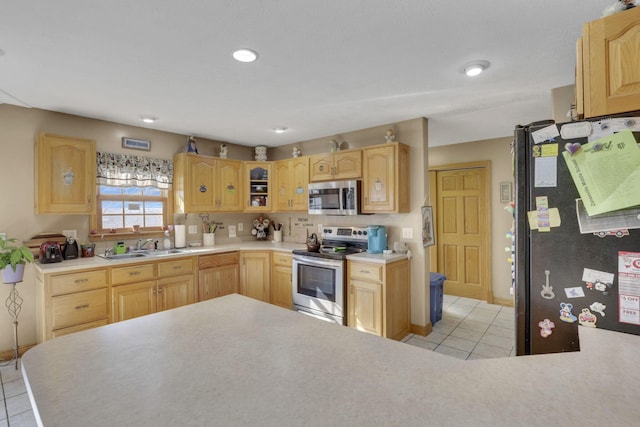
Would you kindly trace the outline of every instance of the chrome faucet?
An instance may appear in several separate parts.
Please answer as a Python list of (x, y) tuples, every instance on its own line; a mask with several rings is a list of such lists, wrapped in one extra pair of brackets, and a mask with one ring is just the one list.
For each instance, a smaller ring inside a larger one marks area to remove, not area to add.
[(106, 248), (105, 249), (104, 256), (107, 257), (114, 254), (114, 248), (112, 247), (108, 247)]
[(153, 240), (155, 239), (147, 239), (143, 242), (142, 243), (142, 239), (138, 239), (137, 241), (135, 250), (141, 250), (148, 244), (155, 241)]

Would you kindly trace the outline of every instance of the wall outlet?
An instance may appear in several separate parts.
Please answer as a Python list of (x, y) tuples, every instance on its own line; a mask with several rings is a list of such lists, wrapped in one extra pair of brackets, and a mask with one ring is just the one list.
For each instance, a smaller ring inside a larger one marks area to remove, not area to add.
[(7, 238), (6, 233), (2, 232), (1, 234), (0, 232), (0, 238), (2, 238), (4, 240), (8, 239)]
[(318, 224), (318, 233), (322, 233), (323, 231), (323, 226), (322, 224)]
[(244, 228), (243, 225), (243, 223), (238, 223), (237, 226), (237, 230), (240, 232), (242, 232)]
[(234, 225), (229, 225), (228, 229), (229, 237), (229, 238), (233, 238), (237, 237), (236, 228), (236, 226)]
[(197, 225), (189, 225), (188, 230), (188, 234), (196, 234), (198, 233), (198, 229)]
[(63, 230), (62, 234), (68, 238), (78, 239), (77, 238), (77, 230)]
[(403, 238), (412, 239), (413, 237), (413, 229), (409, 227), (405, 228), (402, 228), (402, 236)]

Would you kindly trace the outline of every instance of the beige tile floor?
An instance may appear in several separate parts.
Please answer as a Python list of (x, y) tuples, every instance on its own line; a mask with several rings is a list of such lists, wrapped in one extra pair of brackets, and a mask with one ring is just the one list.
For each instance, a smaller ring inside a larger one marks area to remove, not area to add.
[(0, 427), (34, 427), (37, 425), (34, 417), (21, 373), (20, 366), (16, 371), (14, 362), (0, 365), (0, 380), (3, 403), (0, 409)]
[(409, 334), (403, 341), (408, 344), (420, 347), (440, 353), (466, 360), (515, 356), (514, 308), (490, 304), (483, 301), (459, 297), (444, 295), (442, 319), (433, 325), (433, 332), (425, 337), (419, 335)]
[[(425, 337), (409, 334), (403, 341), (409, 344), (458, 358), (467, 359), (493, 358), (514, 356), (514, 308), (489, 304), (476, 300), (445, 295), (443, 302), (443, 318), (434, 325), (432, 333)], [(0, 412), (0, 427), (34, 427), (36, 423), (30, 404), (20, 369), (15, 370), (15, 363), (0, 365), (0, 380), (3, 402)]]

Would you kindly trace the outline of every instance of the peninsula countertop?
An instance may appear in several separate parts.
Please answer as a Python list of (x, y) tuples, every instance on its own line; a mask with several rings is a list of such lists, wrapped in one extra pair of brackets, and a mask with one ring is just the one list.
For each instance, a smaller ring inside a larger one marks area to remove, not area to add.
[(582, 352), (466, 361), (324, 322), (238, 295), (231, 295), (57, 338), (30, 349), (22, 358), (24, 378), (37, 420), (46, 426), (109, 426), (118, 425), (157, 426), (256, 425), (265, 426), (313, 425), (482, 426), (547, 426), (554, 423), (571, 426), (636, 425), (640, 417), (637, 401), (640, 384), (637, 356), (640, 352), (640, 337), (598, 329), (580, 328)]

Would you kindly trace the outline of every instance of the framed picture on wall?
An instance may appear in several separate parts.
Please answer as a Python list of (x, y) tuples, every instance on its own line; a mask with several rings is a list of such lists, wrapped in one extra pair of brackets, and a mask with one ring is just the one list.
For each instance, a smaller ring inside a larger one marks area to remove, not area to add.
[(122, 147), (124, 148), (140, 150), (149, 151), (151, 150), (151, 142), (147, 140), (135, 139), (134, 138), (122, 137)]
[(435, 239), (433, 223), (433, 214), (431, 206), (422, 206), (422, 233), (423, 247), (431, 246), (435, 244)]

